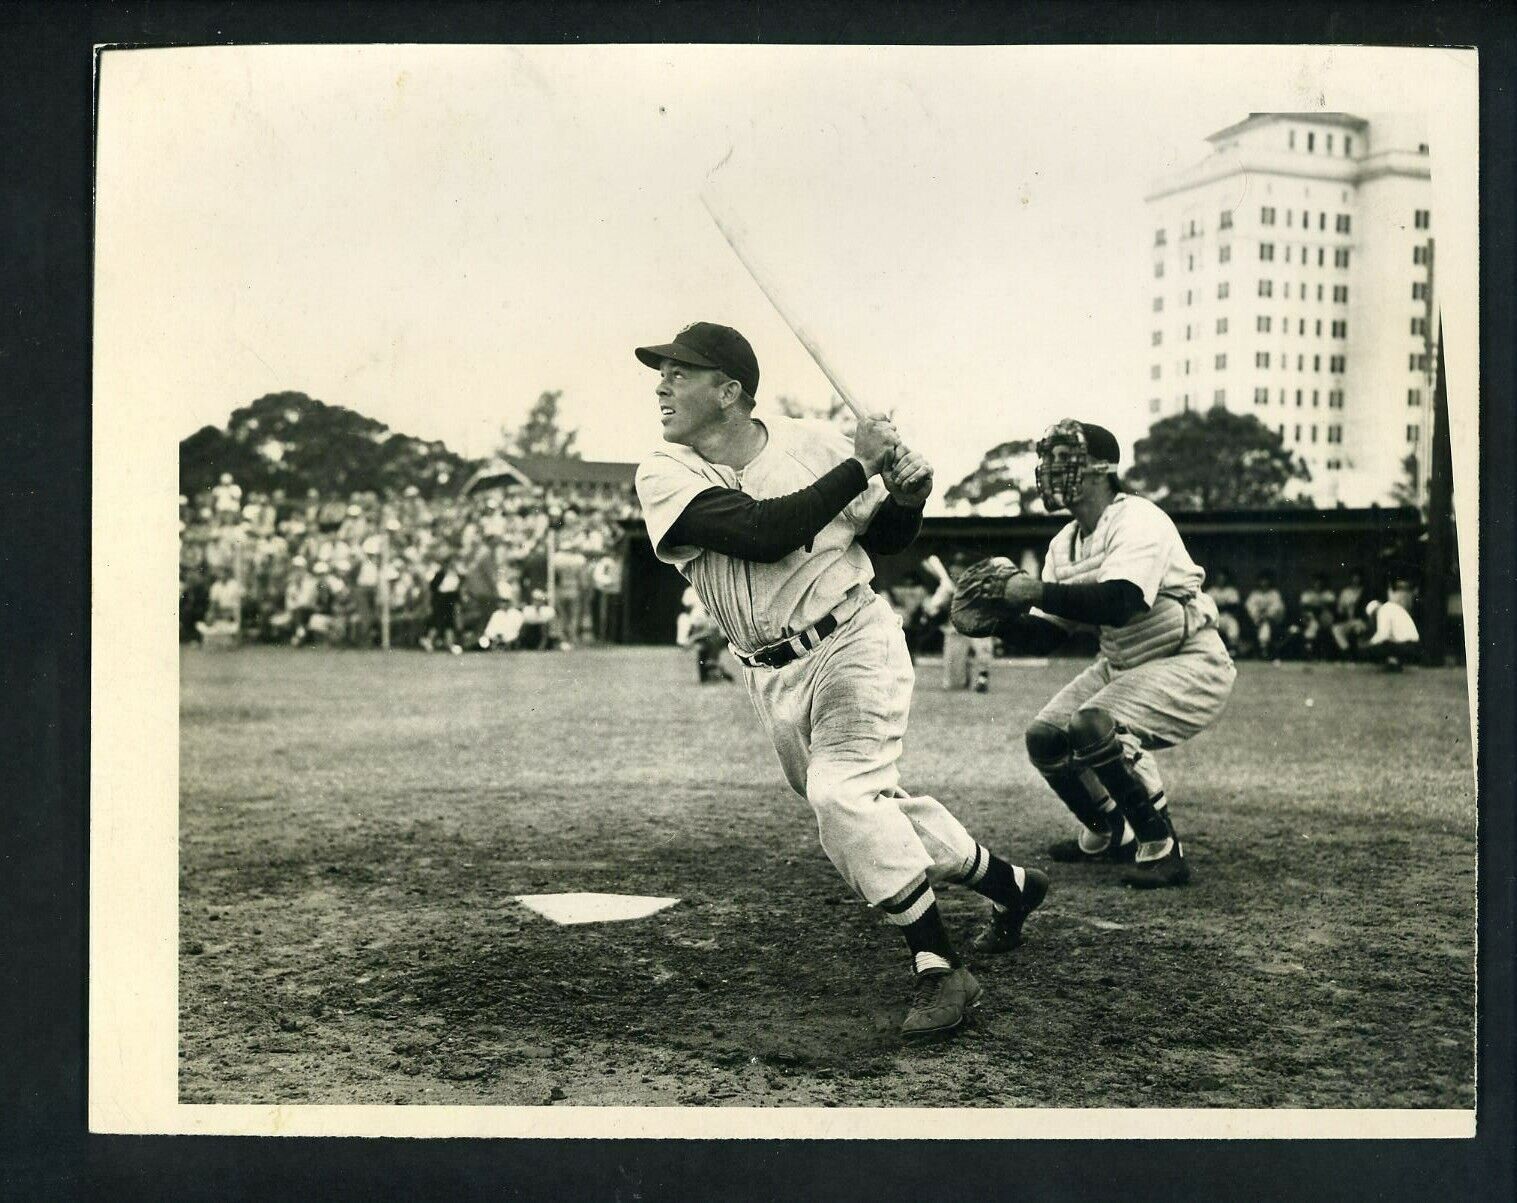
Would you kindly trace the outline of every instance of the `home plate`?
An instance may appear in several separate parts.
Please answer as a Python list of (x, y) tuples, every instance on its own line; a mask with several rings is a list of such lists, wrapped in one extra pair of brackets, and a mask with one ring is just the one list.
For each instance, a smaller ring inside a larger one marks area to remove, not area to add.
[(677, 903), (679, 898), (577, 892), (567, 893), (516, 896), (516, 901), (555, 923), (561, 925), (624, 921), (645, 917)]

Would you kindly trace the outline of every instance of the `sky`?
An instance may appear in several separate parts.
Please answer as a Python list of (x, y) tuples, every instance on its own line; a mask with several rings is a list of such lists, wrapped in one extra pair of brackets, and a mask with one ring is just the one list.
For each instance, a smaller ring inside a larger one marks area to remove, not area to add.
[(1148, 424), (1144, 387), (1151, 243), (1142, 196), (1155, 178), (1204, 157), (1206, 136), (1256, 111), (1414, 107), (1427, 51), (1313, 48), (463, 47), (211, 47), (107, 52), (102, 70), (97, 200), (96, 389), (159, 414), (181, 439), (270, 391), (297, 390), (478, 458), (548, 389), (562, 390), (561, 413), (587, 459), (636, 460), (660, 443), (652, 375), (631, 354), (699, 319), (733, 324), (750, 338), (761, 366), (759, 417), (778, 394), (821, 404), (831, 387), (728, 248), (699, 201), (709, 187), (749, 230), (753, 251), (861, 404), (893, 412), (906, 440), (935, 463), (941, 492), (976, 466), (984, 450), (1070, 415), (1111, 426), (1127, 453)]

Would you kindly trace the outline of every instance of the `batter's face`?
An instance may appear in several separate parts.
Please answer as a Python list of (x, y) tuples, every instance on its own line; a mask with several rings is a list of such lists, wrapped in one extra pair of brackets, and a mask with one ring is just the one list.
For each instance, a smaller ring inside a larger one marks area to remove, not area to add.
[(660, 368), (660, 380), (656, 389), (664, 441), (689, 446), (704, 433), (716, 428), (723, 421), (724, 411), (722, 400), (729, 390), (740, 391), (740, 386), (732, 380), (723, 381), (722, 374), (713, 369), (702, 368), (665, 359)]

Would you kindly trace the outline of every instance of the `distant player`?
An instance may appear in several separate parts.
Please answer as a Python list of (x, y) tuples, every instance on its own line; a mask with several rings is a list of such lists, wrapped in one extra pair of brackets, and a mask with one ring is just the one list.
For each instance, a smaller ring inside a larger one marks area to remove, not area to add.
[(726, 640), (718, 625), (708, 615), (693, 587), (687, 588), (682, 599), (683, 610), (676, 623), (676, 642), (679, 646), (694, 648), (698, 680), (702, 685), (713, 681), (732, 682), (734, 678), (722, 665), (721, 656)]
[(1150, 501), (1117, 491), (1118, 444), (1109, 430), (1067, 419), (1052, 426), (1038, 443), (1037, 485), (1049, 512), (1067, 508), (1075, 518), (1053, 537), (1038, 580), (1003, 561), (978, 564), (960, 581), (955, 623), (975, 635), (998, 625), (1008, 640), (1048, 647), (1077, 625), (1099, 630), (1100, 655), (1036, 715), (1024, 734), (1030, 760), (1083, 826), (1077, 838), (1054, 844), (1049, 855), (1062, 862), (1130, 863), (1123, 880), (1142, 889), (1187, 883), (1190, 874), (1151, 752), (1185, 741), (1216, 722), (1230, 695), (1237, 672), (1217, 631), (1217, 606), (1201, 589), (1205, 572), (1191, 560), (1171, 519)]
[(871, 587), (872, 569), (866, 548), (887, 554), (902, 551), (916, 538), (933, 471), (922, 456), (901, 446), (893, 426), (882, 415), (860, 421), (852, 441), (830, 426), (775, 417), (753, 418), (759, 368), (747, 339), (729, 327), (695, 322), (666, 345), (637, 348), (638, 360), (661, 373), (656, 392), (666, 444), (639, 465), (635, 483), (655, 552), (689, 579), (743, 669), (746, 688), (791, 786), (814, 810), (822, 847), (852, 889), (900, 928), (911, 953), (918, 988), (901, 1030), (906, 1038), (926, 1038), (955, 1030), (982, 992), (959, 958), (940, 917), (932, 884), (959, 881), (992, 900), (992, 925), (1007, 948), (1020, 941), (1022, 923), (1047, 890), (1045, 875), (1014, 866), (989, 852), (935, 798), (909, 795), (900, 787), (897, 765), (907, 724), (914, 675), (897, 615)]

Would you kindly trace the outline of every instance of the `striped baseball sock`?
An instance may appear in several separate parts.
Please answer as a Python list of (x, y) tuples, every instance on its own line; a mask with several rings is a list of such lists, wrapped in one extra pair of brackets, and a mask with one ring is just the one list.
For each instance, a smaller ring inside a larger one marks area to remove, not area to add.
[(944, 926), (934, 893), (924, 876), (889, 900), (879, 904), (888, 922), (900, 928), (912, 955), (914, 973), (943, 972), (957, 967), (960, 962)]
[(1020, 902), (1026, 877), (1024, 869), (999, 858), (982, 845), (976, 844), (974, 852), (961, 874), (955, 880), (991, 900), (998, 910), (1008, 909)]

